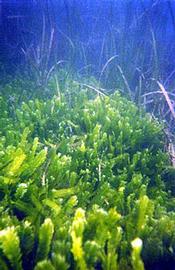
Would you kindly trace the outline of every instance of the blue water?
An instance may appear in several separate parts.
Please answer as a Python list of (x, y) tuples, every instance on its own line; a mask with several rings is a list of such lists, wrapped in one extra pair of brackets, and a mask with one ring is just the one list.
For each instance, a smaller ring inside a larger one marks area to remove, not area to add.
[[(49, 33), (54, 27), (54, 58), (68, 61), (73, 68), (78, 70), (91, 65), (91, 72), (98, 75), (111, 56), (118, 55), (117, 62), (125, 69), (131, 69), (136, 65), (147, 73), (148, 66), (152, 65), (154, 51), (154, 40), (156, 43), (156, 57), (158, 57), (158, 64), (161, 68), (160, 75), (166, 77), (172, 72), (175, 67), (175, 60), (171, 57), (175, 51), (174, 38), (175, 40), (175, 1), (149, 1), (99, 0), (81, 0), (41, 1), (29, 0), (25, 1), (19, 0), (5, 0), (0, 3), (1, 9), (0, 32), (0, 62), (4, 62), (14, 70), (19, 65), (23, 62), (23, 54), (21, 49), (32, 46), (38, 46), (41, 40), (41, 36), (43, 25), (43, 16), (45, 17), (46, 31), (49, 40)], [(140, 47), (140, 52), (137, 51)]]

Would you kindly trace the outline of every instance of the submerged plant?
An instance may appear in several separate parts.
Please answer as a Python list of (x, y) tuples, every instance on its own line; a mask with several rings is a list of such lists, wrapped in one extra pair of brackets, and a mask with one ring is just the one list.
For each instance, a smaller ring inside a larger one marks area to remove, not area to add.
[[(73, 269), (136, 270), (151, 269), (155, 265), (161, 269), (163, 264), (167, 259), (170, 266), (174, 264), (175, 241), (174, 188), (172, 179), (173, 174), (169, 158), (164, 149), (164, 133), (160, 124), (123, 97), (117, 92), (111, 96), (105, 96), (92, 90), (84, 84), (79, 92), (79, 84), (73, 81), (68, 94), (65, 90), (51, 99), (47, 100), (36, 99), (14, 104), (14, 114), (9, 113), (8, 102), (5, 97), (1, 97), (0, 101), (4, 109), (0, 109), (1, 128), (0, 139), (0, 218), (0, 265), (2, 269), (61, 269), (66, 270)], [(13, 242), (9, 241), (13, 237)]]

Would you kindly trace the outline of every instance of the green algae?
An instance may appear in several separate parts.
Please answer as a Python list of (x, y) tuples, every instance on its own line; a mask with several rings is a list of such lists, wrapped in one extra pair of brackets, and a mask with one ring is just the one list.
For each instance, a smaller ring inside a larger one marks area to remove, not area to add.
[[(0, 215), (0, 264), (2, 269), (96, 269), (114, 270), (121, 269), (138, 269), (150, 268), (154, 263), (168, 257), (173, 263), (175, 244), (175, 216), (174, 212), (175, 202), (173, 195), (166, 177), (167, 167), (170, 171), (170, 164), (168, 156), (164, 150), (164, 138), (162, 126), (148, 115), (141, 111), (131, 102), (124, 98), (117, 92), (109, 97), (105, 97), (89, 93), (89, 89), (85, 87), (79, 91), (77, 85), (73, 83), (68, 96), (66, 91), (61, 92), (59, 97), (55, 96), (47, 100), (36, 98), (32, 100), (14, 103), (13, 115), (9, 109), (7, 97), (0, 97), (0, 198), (1, 202)], [(10, 232), (14, 240), (14, 244), (8, 241)], [(172, 174), (167, 174), (170, 179)]]

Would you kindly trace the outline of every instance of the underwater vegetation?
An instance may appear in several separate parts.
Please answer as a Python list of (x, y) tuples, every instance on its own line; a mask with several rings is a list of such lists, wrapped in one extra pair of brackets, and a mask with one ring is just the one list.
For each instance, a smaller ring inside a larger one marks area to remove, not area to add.
[[(170, 159), (165, 150), (165, 137), (162, 125), (117, 92), (110, 96), (106, 96), (96, 93), (85, 86), (81, 86), (73, 80), (49, 99), (43, 98), (41, 94), (28, 99), (28, 91), (21, 96), (19, 82), (15, 81), (3, 87), (0, 99), (0, 269), (25, 270), (29, 269), (40, 270), (67, 270), (71, 269), (88, 270), (95, 269), (114, 270), (175, 269), (175, 192), (174, 185), (175, 173), (170, 163)], [(23, 81), (21, 89), (28, 89), (29, 85)], [(10, 100), (11, 91), (13, 96)]]
[(175, 270), (175, 170), (174, 123), (175, 117), (174, 84), (175, 63), (172, 56), (174, 52), (175, 21), (173, 1), (104, 1), (103, 6), (101, 0), (88, 1), (69, 1), (35, 0), (22, 1), (11, 0), (0, 2), (0, 31), (2, 35), (0, 42), (0, 201), (0, 270), (154, 270)]

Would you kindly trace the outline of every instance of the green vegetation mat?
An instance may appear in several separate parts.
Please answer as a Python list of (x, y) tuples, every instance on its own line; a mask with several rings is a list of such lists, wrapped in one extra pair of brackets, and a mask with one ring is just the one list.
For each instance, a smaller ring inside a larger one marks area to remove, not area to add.
[(124, 98), (117, 92), (109, 97), (96, 96), (87, 89), (81, 89), (77, 84), (72, 82), (69, 90), (49, 99), (34, 98), (31, 100), (19, 101), (20, 95), (16, 99), (4, 94), (0, 98), (0, 270), (13, 269), (58, 270), (75, 269), (84, 270), (99, 269), (110, 270), (172, 269), (175, 264), (175, 185), (173, 179), (175, 174), (170, 165), (170, 161), (164, 149), (164, 137), (161, 125), (139, 110), (135, 105)]

